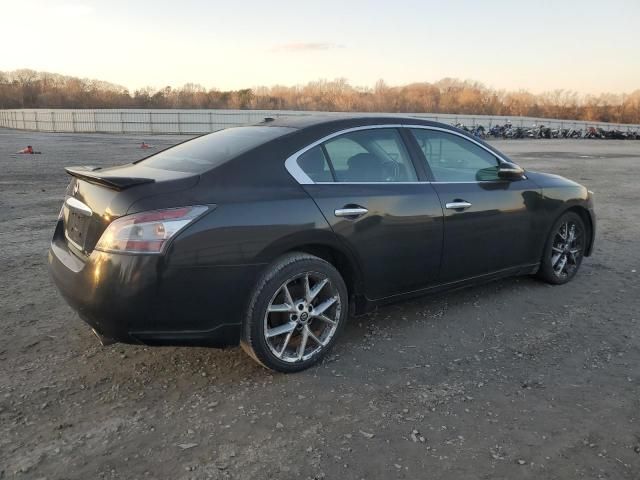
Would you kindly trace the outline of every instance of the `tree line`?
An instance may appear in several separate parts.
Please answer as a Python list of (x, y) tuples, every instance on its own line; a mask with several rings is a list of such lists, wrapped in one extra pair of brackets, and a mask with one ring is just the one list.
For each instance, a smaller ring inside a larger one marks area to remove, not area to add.
[(557, 90), (536, 94), (524, 90), (510, 91), (489, 88), (478, 82), (446, 78), (434, 83), (421, 82), (392, 87), (381, 80), (372, 87), (358, 87), (351, 85), (344, 79), (312, 81), (305, 85), (260, 87), (226, 91), (205, 88), (201, 85), (190, 83), (178, 88), (168, 87), (157, 89), (148, 87), (130, 92), (124, 87), (107, 82), (25, 69), (8, 72), (0, 72), (0, 108), (122, 108), (257, 109), (378, 112), (439, 113), (544, 117), (622, 123), (640, 123), (640, 88), (629, 94), (584, 95), (573, 91)]

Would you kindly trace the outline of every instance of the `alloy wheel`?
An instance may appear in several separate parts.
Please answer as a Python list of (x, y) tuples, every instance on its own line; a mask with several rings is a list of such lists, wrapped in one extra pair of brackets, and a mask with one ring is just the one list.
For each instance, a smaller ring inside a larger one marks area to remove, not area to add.
[(555, 276), (559, 278), (565, 278), (573, 275), (579, 266), (583, 255), (584, 245), (584, 233), (581, 226), (576, 222), (570, 220), (565, 222), (561, 223), (554, 235), (551, 251), (551, 265)]
[(285, 281), (270, 300), (264, 318), (264, 337), (271, 353), (280, 360), (290, 363), (304, 362), (319, 354), (329, 343), (338, 328), (342, 306), (340, 296), (338, 291), (327, 276), (318, 272), (304, 272)]

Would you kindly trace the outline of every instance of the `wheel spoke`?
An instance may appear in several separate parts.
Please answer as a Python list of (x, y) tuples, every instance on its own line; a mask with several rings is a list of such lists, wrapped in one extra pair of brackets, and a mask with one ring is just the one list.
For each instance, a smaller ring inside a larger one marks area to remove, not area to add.
[(298, 360), (302, 360), (307, 343), (309, 335), (309, 331), (308, 328), (304, 328), (302, 332), (302, 337), (297, 354), (297, 358)]
[(309, 292), (309, 297), (307, 301), (310, 302), (314, 300), (325, 286), (329, 283), (329, 280), (326, 278), (315, 284), (317, 285), (315, 285)]
[(284, 292), (285, 300), (286, 304), (293, 306), (294, 302), (292, 298), (287, 284), (284, 284), (282, 288), (283, 292)]
[(335, 325), (337, 322), (327, 317), (326, 315), (322, 314), (323, 315), (318, 315), (314, 317), (329, 324), (330, 325)]
[(556, 252), (557, 253), (562, 253), (563, 251), (563, 249), (559, 247), (552, 247), (552, 251)]
[(284, 299), (285, 303), (281, 304), (271, 304), (268, 308), (268, 312), (279, 313), (290, 313), (295, 312), (294, 302), (292, 298), (289, 290), (287, 284), (285, 284), (280, 288), (284, 295)]
[(324, 346), (324, 343), (315, 335), (311, 329), (307, 326), (306, 328), (308, 332), (309, 337), (313, 340), (320, 346)]
[(561, 258), (560, 262), (558, 263), (557, 268), (555, 266), (554, 269), (557, 274), (561, 274), (566, 264), (567, 260), (567, 256), (565, 255), (564, 254)]
[(284, 303), (286, 304), (273, 304), (268, 307), (268, 311), (271, 313), (280, 313), (295, 312), (295, 308), (292, 305)]
[(562, 256), (562, 252), (561, 252), (556, 255), (553, 255), (551, 259), (551, 263), (554, 268)]
[(575, 248), (577, 249), (571, 249), (569, 252), (570, 257), (573, 264), (577, 264), (578, 260), (578, 256), (580, 251), (580, 249)]
[(560, 273), (565, 269), (567, 262), (568, 257), (566, 254), (562, 259), (560, 263), (559, 268)]
[(310, 302), (311, 300), (311, 296), (309, 280), (309, 276), (307, 273), (304, 277), (303, 283), (304, 287), (304, 295), (306, 302)]
[(285, 351), (293, 334), (294, 330), (291, 330), (287, 335), (279, 352), (277, 352), (277, 356), (281, 358)]
[(296, 328), (296, 322), (288, 322), (273, 328), (267, 330), (266, 335), (267, 338), (270, 338), (291, 332)]
[(337, 301), (337, 297), (334, 296), (329, 298), (314, 308), (313, 312), (315, 316), (319, 316), (321, 315)]
[[(567, 241), (568, 225), (567, 223), (563, 223), (558, 231), (558, 234), (562, 240)], [(564, 234), (562, 233), (564, 230)]]
[(567, 241), (568, 244), (570, 245), (574, 242), (575, 238), (575, 225), (572, 224), (570, 229)]

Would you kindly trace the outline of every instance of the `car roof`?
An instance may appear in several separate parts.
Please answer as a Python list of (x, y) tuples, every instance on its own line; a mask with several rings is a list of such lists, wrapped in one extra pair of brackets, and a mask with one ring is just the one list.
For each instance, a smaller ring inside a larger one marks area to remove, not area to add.
[(286, 115), (279, 117), (265, 117), (265, 120), (257, 125), (263, 126), (284, 127), (295, 129), (293, 134), (289, 136), (304, 139), (309, 143), (314, 140), (341, 130), (366, 126), (381, 125), (415, 125), (428, 126), (451, 131), (464, 136), (477, 143), (484, 145), (499, 157), (512, 162), (506, 155), (481, 139), (473, 136), (469, 132), (445, 123), (425, 119), (420, 117), (403, 114), (340, 113), (331, 113), (311, 114), (305, 113)]
[(277, 117), (270, 117), (266, 116), (264, 120), (256, 125), (264, 126), (285, 127), (299, 129), (304, 129), (321, 126), (329, 130), (333, 125), (337, 129), (380, 124), (406, 124), (425, 125), (454, 130), (457, 129), (450, 125), (417, 117), (400, 114), (394, 115), (395, 114), (378, 115), (365, 113), (361, 114), (345, 113), (310, 114), (302, 113), (281, 116)]
[[(486, 147), (498, 157), (510, 161), (505, 155), (481, 139), (472, 137), (469, 133), (450, 125), (413, 116), (398, 114), (348, 114), (334, 113), (310, 114), (305, 111), (298, 114), (285, 115), (275, 118), (267, 116), (265, 120), (252, 126), (255, 127), (281, 127), (285, 132), (273, 139), (242, 154), (207, 172), (208, 178), (233, 178), (240, 184), (249, 183), (252, 187), (268, 185), (282, 187), (289, 186), (293, 178), (284, 167), (285, 160), (315, 142), (335, 133), (353, 128), (381, 125), (416, 125), (433, 127), (454, 132)], [(253, 175), (247, 175), (248, 168), (252, 171)], [(261, 190), (257, 189), (255, 194), (260, 194)], [(275, 111), (273, 115), (281, 115)]]

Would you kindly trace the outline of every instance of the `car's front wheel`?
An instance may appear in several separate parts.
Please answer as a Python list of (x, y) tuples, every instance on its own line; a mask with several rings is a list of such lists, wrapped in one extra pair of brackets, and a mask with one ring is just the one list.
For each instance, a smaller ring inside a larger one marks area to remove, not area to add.
[(562, 215), (555, 223), (547, 241), (537, 276), (548, 283), (557, 284), (563, 284), (571, 280), (576, 274), (581, 264), (584, 254), (586, 242), (586, 231), (584, 222), (578, 214), (570, 211)]
[(254, 289), (243, 324), (241, 346), (248, 354), (265, 367), (285, 373), (303, 370), (318, 362), (332, 347), (348, 316), (348, 297), (346, 285), (339, 272), (329, 263), (317, 257), (304, 253), (291, 253), (280, 258), (268, 267)]

